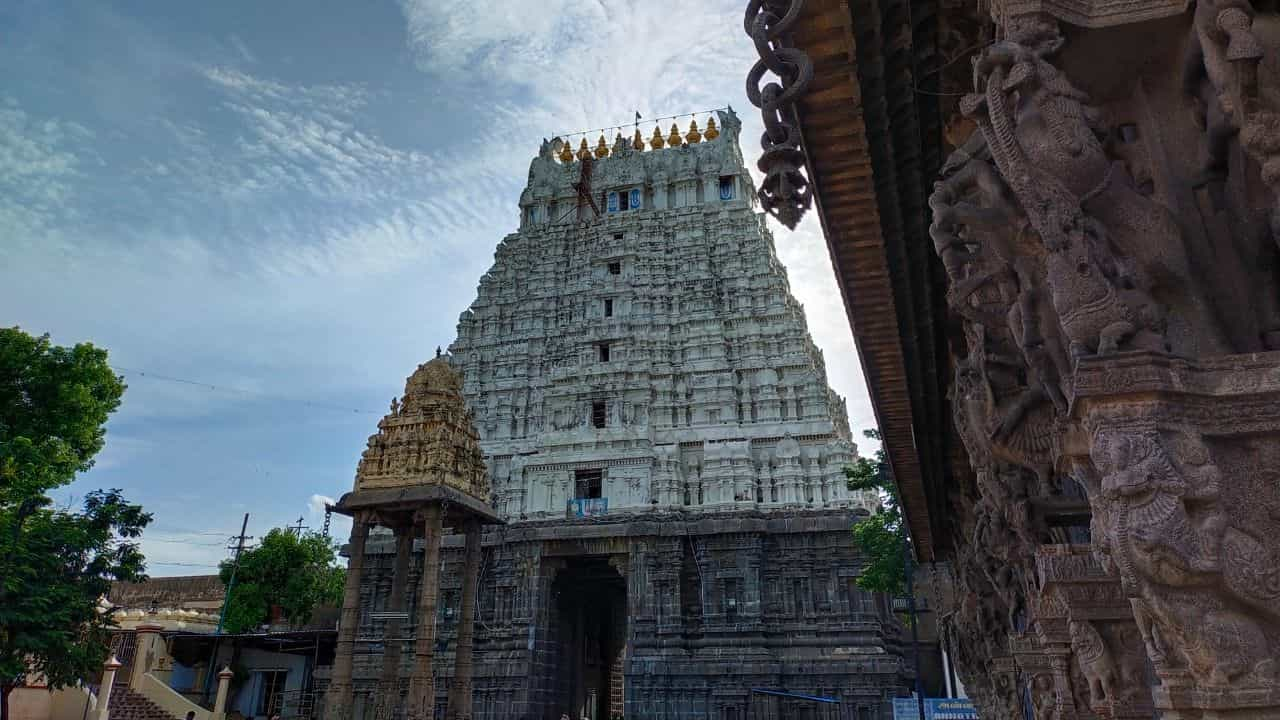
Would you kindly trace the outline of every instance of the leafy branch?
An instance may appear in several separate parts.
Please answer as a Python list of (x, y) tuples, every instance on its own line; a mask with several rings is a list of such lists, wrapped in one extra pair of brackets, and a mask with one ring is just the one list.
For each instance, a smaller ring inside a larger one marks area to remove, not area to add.
[[(905, 564), (903, 552), (906, 533), (899, 496), (890, 472), (882, 445), (872, 458), (859, 457), (853, 465), (844, 469), (849, 490), (877, 492), (880, 500), (880, 508), (877, 513), (856, 523), (852, 529), (854, 540), (867, 562), (856, 582), (861, 589), (898, 596), (905, 592)], [(864, 430), (865, 437), (878, 441), (882, 439), (878, 429)]]

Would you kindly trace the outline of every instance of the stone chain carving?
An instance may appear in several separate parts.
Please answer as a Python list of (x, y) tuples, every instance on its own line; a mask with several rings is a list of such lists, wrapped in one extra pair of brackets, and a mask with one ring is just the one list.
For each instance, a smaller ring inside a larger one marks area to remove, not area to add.
[[(813, 76), (813, 64), (804, 52), (792, 46), (787, 35), (804, 5), (804, 0), (749, 0), (744, 22), (746, 33), (752, 38), (760, 58), (748, 74), (746, 89), (749, 100), (761, 110), (765, 128), (761, 141), (763, 152), (757, 166), (766, 175), (758, 194), (765, 210), (792, 230), (812, 204), (812, 189), (803, 171), (804, 157), (800, 149), (800, 132), (793, 118), (795, 102), (804, 95)], [(769, 82), (761, 89), (760, 84), (766, 72), (772, 72), (781, 82)]]

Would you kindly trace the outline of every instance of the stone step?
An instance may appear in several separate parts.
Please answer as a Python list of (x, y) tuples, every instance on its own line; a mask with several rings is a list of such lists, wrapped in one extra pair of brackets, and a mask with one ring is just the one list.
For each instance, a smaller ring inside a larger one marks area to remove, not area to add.
[(109, 720), (179, 720), (140, 694), (126, 688), (117, 686), (113, 690), (109, 705)]

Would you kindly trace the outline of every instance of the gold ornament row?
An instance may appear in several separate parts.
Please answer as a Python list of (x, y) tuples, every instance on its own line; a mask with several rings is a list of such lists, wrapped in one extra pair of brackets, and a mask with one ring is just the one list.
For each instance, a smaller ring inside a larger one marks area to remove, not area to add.
[[(718, 137), (720, 133), (713, 116), (708, 119), (705, 132), (699, 130), (696, 119), (692, 120), (688, 132), (682, 137), (676, 124), (672, 123), (669, 135), (665, 139), (659, 126), (655, 126), (653, 134), (648, 143), (651, 149), (658, 150), (668, 146), (673, 148), (688, 144), (695, 144), (704, 140), (711, 141)], [(610, 155), (611, 151), (602, 131), (593, 152), (589, 147), (587, 139), (583, 138), (576, 153), (571, 150), (569, 142), (563, 142), (558, 157), (563, 164), (572, 163), (575, 159), (582, 160), (591, 158), (602, 159)], [(645, 143), (637, 127), (632, 142), (633, 150), (644, 151)]]

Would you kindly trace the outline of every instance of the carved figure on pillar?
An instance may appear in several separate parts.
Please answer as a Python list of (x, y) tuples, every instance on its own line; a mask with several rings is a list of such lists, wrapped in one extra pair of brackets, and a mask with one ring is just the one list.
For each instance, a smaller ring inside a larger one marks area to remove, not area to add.
[(1072, 621), (1069, 626), (1071, 637), (1071, 645), (1089, 689), (1092, 707), (1101, 706), (1117, 697), (1118, 674), (1110, 652), (1101, 636), (1089, 621)]
[(1199, 438), (1182, 438), (1182, 458), (1204, 460), (1198, 467), (1175, 464), (1160, 432), (1130, 433), (1103, 430), (1094, 436), (1092, 455), (1102, 477), (1102, 498), (1110, 505), (1106, 541), (1127, 588), (1133, 595), (1135, 617), (1157, 670), (1185, 668), (1198, 683), (1223, 686), (1243, 679), (1265, 682), (1273, 680), (1277, 669), (1269, 635), (1258, 621), (1232, 607), (1240, 601), (1265, 610), (1273, 618), (1277, 617), (1275, 603), (1280, 594), (1258, 582), (1250, 563), (1222, 563), (1224, 543), (1240, 549), (1228, 551), (1240, 557), (1266, 555), (1255, 539), (1228, 526), (1228, 518), (1218, 505), (1220, 475)]

